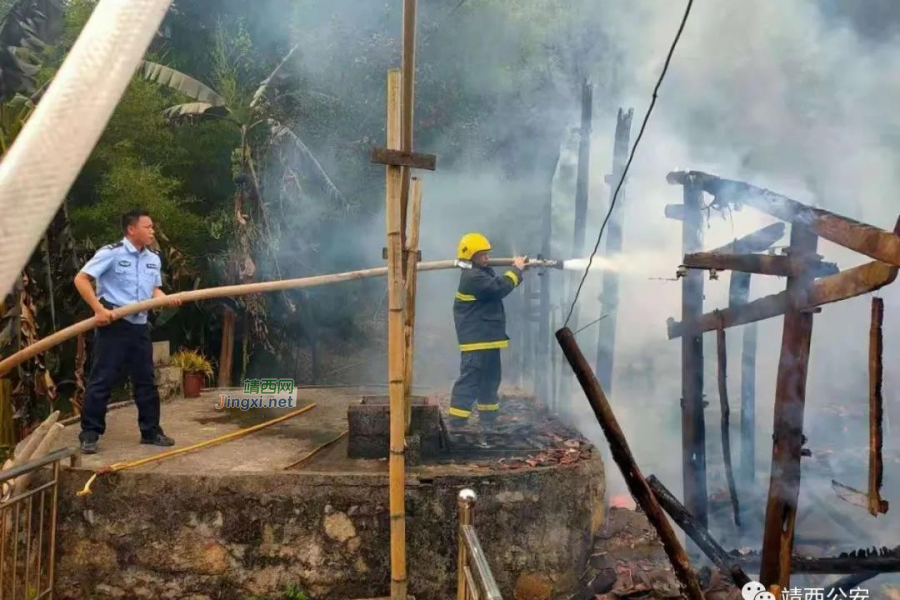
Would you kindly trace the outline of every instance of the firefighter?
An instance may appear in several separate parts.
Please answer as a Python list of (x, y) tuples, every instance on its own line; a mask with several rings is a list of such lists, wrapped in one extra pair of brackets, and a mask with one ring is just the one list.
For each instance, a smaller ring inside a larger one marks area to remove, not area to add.
[(459, 243), (457, 257), (461, 272), (460, 281), (453, 308), (454, 319), (461, 356), (460, 376), (453, 386), (449, 414), (451, 426), (459, 426), (467, 423), (473, 409), (477, 407), (480, 422), (485, 426), (496, 421), (500, 408), (497, 392), (501, 381), (501, 361), (500, 350), (509, 346), (509, 338), (506, 333), (503, 299), (522, 283), (526, 260), (522, 257), (514, 258), (514, 266), (499, 276), (488, 265), (491, 246), (487, 238), (479, 233), (470, 233), (463, 236)]

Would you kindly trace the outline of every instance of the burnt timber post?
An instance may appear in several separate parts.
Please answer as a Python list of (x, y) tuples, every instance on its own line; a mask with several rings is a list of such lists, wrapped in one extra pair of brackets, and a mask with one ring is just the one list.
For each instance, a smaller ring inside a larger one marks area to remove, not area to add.
[[(582, 90), (580, 136), (575, 199), (575, 215), (572, 256), (577, 258), (584, 254), (584, 248), (589, 191), (590, 171), (590, 159), (592, 123), (593, 89), (592, 85), (585, 79)], [(571, 377), (566, 374), (561, 379), (560, 396), (565, 404), (564, 412), (570, 412), (571, 404), (570, 399)], [(577, 283), (580, 279), (580, 274), (570, 273), (569, 305), (574, 299)], [(570, 321), (573, 328), (577, 327), (578, 317), (578, 308), (576, 305), (572, 311)]]
[[(708, 507), (706, 469), (704, 402), (703, 396), (704, 380), (704, 358), (702, 332), (693, 332), (682, 337), (682, 434), (684, 503), (687, 509), (704, 528), (708, 526)], [(690, 176), (683, 180), (683, 210), (682, 229), (684, 254), (701, 251), (703, 246), (702, 213), (703, 191)], [(682, 280), (682, 323), (692, 323), (703, 314), (704, 283), (702, 271), (688, 270)]]
[[(776, 583), (784, 590), (789, 588), (791, 563), (801, 470), (800, 464), (803, 441), (803, 423), (808, 366), (814, 314), (810, 311), (801, 311), (792, 307), (785, 313), (781, 354), (777, 376), (774, 415), (772, 462), (762, 550), (762, 562), (760, 570), (760, 581), (766, 588)], [(791, 228), (790, 256), (802, 259), (816, 254), (818, 238), (808, 227), (794, 223)], [(811, 273), (787, 278), (787, 290), (790, 295), (804, 290), (812, 281)]]
[[(619, 290), (619, 274), (613, 271), (604, 271), (602, 278), (601, 306), (603, 314), (608, 316), (599, 323), (596, 365), (597, 378), (605, 391), (612, 397), (612, 385)], [(621, 107), (618, 111), (613, 156), (613, 171), (607, 182), (610, 186), (610, 206), (612, 203), (616, 189), (623, 176), (628, 156), (633, 108), (625, 112)], [(625, 187), (623, 183), (619, 192), (620, 196), (609, 220), (606, 241), (606, 256), (610, 259), (621, 252), (623, 241), (624, 209), (623, 204)]]
[[(535, 396), (549, 406), (553, 405), (550, 382), (551, 377), (548, 371), (551, 367), (550, 355), (551, 349), (550, 342), (550, 295), (551, 277), (549, 269), (540, 273), (539, 302), (539, 320), (537, 338), (537, 355), (536, 359), (539, 366), (535, 373)], [(552, 193), (548, 190), (542, 210), (541, 245), (541, 255), (546, 258), (551, 255), (552, 221)], [(556, 156), (552, 162), (550, 173), (550, 185), (557, 160)]]

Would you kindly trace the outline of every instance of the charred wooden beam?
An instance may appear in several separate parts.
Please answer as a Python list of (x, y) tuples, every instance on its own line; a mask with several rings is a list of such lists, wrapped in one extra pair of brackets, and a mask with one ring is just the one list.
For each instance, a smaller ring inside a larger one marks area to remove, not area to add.
[(696, 522), (692, 516), (670, 491), (652, 474), (646, 481), (660, 505), (672, 519), (721, 571), (731, 573), (736, 585), (741, 589), (750, 579), (737, 564), (735, 557), (729, 554), (711, 535), (706, 528)]
[(900, 267), (900, 235), (818, 208), (814, 208), (773, 192), (743, 182), (723, 179), (716, 176), (696, 171), (684, 172), (671, 172), (667, 177), (669, 183), (698, 185), (706, 192), (714, 196), (717, 204), (745, 204), (785, 221), (807, 227), (822, 238), (885, 263)]
[(880, 494), (883, 480), (883, 458), (882, 451), (883, 433), (882, 429), (883, 415), (883, 396), (882, 392), (883, 372), (883, 334), (882, 330), (884, 315), (884, 301), (880, 298), (872, 298), (869, 357), (870, 390), (869, 397), (869, 462), (867, 507), (871, 515), (876, 516), (880, 513), (886, 513), (889, 507), (888, 502), (882, 499)]
[(741, 527), (740, 509), (732, 465), (729, 426), (730, 411), (727, 388), (727, 357), (725, 328), (717, 329), (718, 388), (720, 400), (721, 424), (721, 442), (730, 497), (733, 510), (734, 522), (737, 527)]
[(691, 566), (687, 555), (636, 462), (606, 396), (595, 375), (591, 370), (570, 329), (565, 327), (556, 332), (557, 341), (576, 376), (610, 445), (611, 455), (620, 469), (630, 492), (656, 530), (675, 573), (683, 587), (687, 597), (692, 600), (703, 600), (704, 596)]
[[(812, 335), (813, 317), (811, 313), (792, 308), (785, 313), (781, 354), (777, 376), (774, 414), (772, 463), (763, 539), (760, 581), (766, 588), (776, 583), (783, 589), (789, 589), (793, 543), (801, 474), (800, 464), (803, 441), (803, 423), (809, 355)], [(793, 224), (791, 234), (790, 255), (802, 259), (815, 254), (819, 240), (809, 228)], [(792, 295), (805, 288), (812, 279), (809, 274), (788, 278), (787, 293)]]
[[(883, 548), (876, 550), (862, 550), (834, 557), (814, 557), (795, 555), (791, 557), (791, 568), (794, 573), (817, 574), (849, 574), (872, 573), (887, 573), (900, 572), (900, 555), (896, 548), (892, 550)], [(759, 554), (740, 556), (736, 561), (742, 568), (753, 572), (761, 562)], [(732, 554), (738, 554), (736, 550)]]
[[(682, 417), (683, 487), (686, 507), (703, 526), (707, 526), (708, 499), (706, 473), (706, 441), (703, 393), (704, 383), (703, 334), (697, 333), (682, 337), (682, 397), (681, 401)], [(703, 243), (702, 190), (691, 184), (683, 187), (684, 217), (682, 224), (682, 244), (684, 254), (701, 250)], [(682, 280), (682, 318), (684, 322), (693, 322), (702, 315), (704, 282), (702, 273), (689, 271)]]
[[(809, 285), (804, 289), (795, 289), (758, 299), (742, 306), (704, 314), (695, 320), (690, 332), (695, 335), (701, 333), (715, 330), (719, 325), (720, 317), (726, 328), (763, 320), (783, 315), (792, 307), (801, 311), (806, 311), (822, 305), (841, 301), (875, 291), (893, 282), (897, 276), (898, 268), (875, 261), (822, 278)], [(684, 321), (676, 322), (670, 318), (668, 322), (668, 338), (673, 339), (684, 336)]]
[(825, 263), (817, 260), (809, 261), (801, 261), (791, 257), (756, 254), (728, 254), (712, 252), (703, 252), (684, 255), (683, 266), (689, 268), (697, 269), (726, 270), (777, 276), (797, 276), (804, 272), (808, 271), (815, 277), (837, 274), (839, 270), (835, 263)]
[[(609, 259), (621, 253), (623, 245), (623, 233), (625, 213), (625, 185), (623, 179), (629, 152), (631, 124), (633, 115), (633, 108), (626, 111), (620, 108), (617, 114), (617, 122), (614, 141), (612, 173), (608, 180), (610, 187), (610, 204), (613, 199), (620, 182), (619, 197), (609, 220), (606, 241), (606, 255)], [(599, 324), (597, 341), (596, 372), (599, 381), (608, 394), (613, 394), (612, 389), (618, 315), (620, 274), (613, 269), (602, 272), (602, 293), (600, 298), (603, 312), (610, 316)]]
[(753, 253), (762, 252), (768, 249), (776, 242), (784, 237), (786, 228), (785, 224), (779, 222), (764, 227), (760, 229), (721, 247), (711, 250), (715, 253), (735, 254), (744, 253)]
[(865, 509), (869, 509), (869, 500), (867, 494), (864, 493), (852, 487), (841, 483), (835, 480), (831, 481), (833, 491), (835, 492), (838, 498), (848, 503)]

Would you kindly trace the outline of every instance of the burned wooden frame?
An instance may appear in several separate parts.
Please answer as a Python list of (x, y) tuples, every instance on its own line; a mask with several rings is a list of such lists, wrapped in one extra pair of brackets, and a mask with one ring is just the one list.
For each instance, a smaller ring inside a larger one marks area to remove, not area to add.
[[(804, 449), (803, 423), (806, 383), (814, 314), (821, 306), (872, 292), (896, 281), (900, 259), (900, 221), (894, 231), (888, 231), (807, 205), (758, 187), (696, 171), (676, 171), (668, 174), (667, 182), (684, 187), (684, 204), (666, 206), (666, 217), (682, 220), (684, 261), (678, 275), (684, 277), (682, 321), (668, 320), (668, 338), (682, 340), (682, 381), (683, 467), (685, 508), (699, 528), (707, 527), (707, 511), (702, 334), (709, 331), (718, 331), (720, 391), (724, 384), (724, 332), (727, 328), (784, 315), (784, 329), (776, 388), (772, 462), (760, 567), (760, 580), (767, 588), (775, 584), (786, 590), (789, 584), (800, 478), (800, 459), (809, 452)], [(791, 224), (790, 243), (785, 256), (758, 255), (784, 234), (777, 224), (713, 252), (702, 252), (702, 193), (713, 196), (712, 207), (749, 206)], [(873, 515), (887, 510), (887, 505), (879, 496), (882, 475), (881, 446), (881, 359), (880, 314), (874, 305), (870, 357), (870, 465), (869, 492), (865, 505)], [(730, 307), (703, 314), (703, 271), (732, 270)], [(873, 262), (842, 272), (816, 254), (819, 237), (872, 258)], [(786, 291), (747, 303), (750, 274), (787, 276)], [(754, 402), (746, 402), (742, 395), (742, 439), (751, 440), (753, 432), (744, 429), (745, 410), (752, 410)], [(874, 559), (865, 565), (873, 571), (898, 568)], [(807, 570), (811, 566), (794, 557), (794, 569)], [(826, 561), (821, 569), (838, 568)], [(727, 427), (727, 412), (723, 412), (723, 427)]]

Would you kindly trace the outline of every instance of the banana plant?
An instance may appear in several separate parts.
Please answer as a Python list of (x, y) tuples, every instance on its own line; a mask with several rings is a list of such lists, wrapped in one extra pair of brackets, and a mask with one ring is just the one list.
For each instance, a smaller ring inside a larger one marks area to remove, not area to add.
[[(226, 261), (226, 279), (232, 284), (251, 281), (258, 269), (252, 257), (259, 252), (267, 254), (273, 261), (276, 276), (282, 277), (275, 250), (278, 234), (269, 217), (261, 186), (263, 158), (272, 150), (290, 150), (291, 164), (286, 166), (303, 174), (337, 203), (347, 206), (345, 198), (300, 136), (278, 118), (271, 95), (277, 89), (284, 70), (299, 48), (299, 44), (292, 47), (267, 76), (256, 87), (252, 94), (242, 92), (240, 83), (224, 60), (220, 61), (218, 72), (220, 81), (231, 93), (221, 93), (197, 79), (170, 67), (151, 61), (144, 61), (138, 70), (143, 79), (173, 89), (189, 100), (167, 108), (163, 113), (171, 124), (190, 123), (211, 119), (219, 119), (233, 124), (240, 135), (240, 145), (234, 149), (232, 161), (237, 188), (234, 198), (233, 221), (235, 243)], [(233, 366), (236, 320), (235, 313), (226, 307), (223, 320), (218, 382), (219, 387), (229, 386)], [(265, 300), (263, 296), (249, 296), (241, 299), (240, 304), (250, 321), (244, 329), (251, 331), (256, 340), (271, 349), (266, 321)], [(242, 357), (242, 376), (246, 369), (249, 353), (248, 340), (245, 336)], [(219, 35), (220, 55), (224, 37), (220, 30)], [(292, 309), (291, 301), (284, 295), (285, 303)]]
[[(63, 32), (64, 18), (64, 0), (16, 0), (0, 20), (0, 158), (6, 153), (30, 116), (45, 89), (38, 81), (49, 48), (59, 40)], [(36, 263), (46, 266), (51, 241), (45, 236), (39, 251), (26, 268), (11, 294), (0, 300), (0, 354), (7, 355), (39, 339), (39, 309), (48, 306), (51, 314), (51, 323), (55, 321), (52, 285), (40, 290), (32, 274)], [(9, 445), (11, 432), (25, 434), (36, 413), (37, 402), (42, 399), (53, 401), (57, 398), (56, 386), (40, 355), (25, 364), (10, 376), (10, 381), (0, 380), (0, 445)]]

